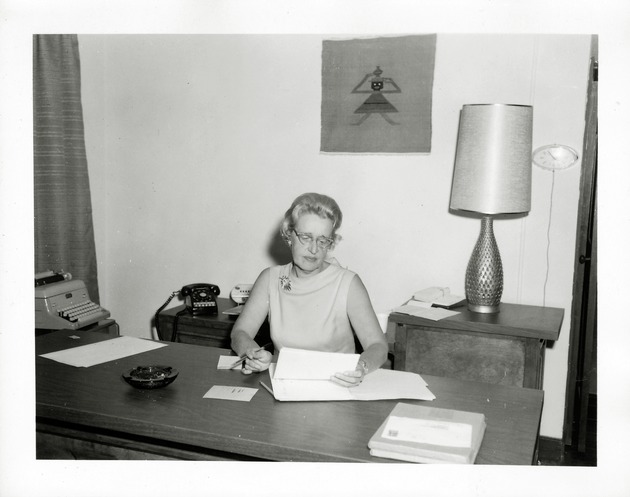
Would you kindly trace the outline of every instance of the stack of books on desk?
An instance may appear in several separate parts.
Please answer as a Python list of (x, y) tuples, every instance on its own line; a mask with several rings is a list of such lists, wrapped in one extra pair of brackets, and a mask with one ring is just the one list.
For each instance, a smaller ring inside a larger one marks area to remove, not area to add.
[(450, 463), (473, 464), (479, 450), (486, 428), (485, 416), (481, 414), (402, 403), (398, 403), (383, 423), (369, 441), (370, 454), (374, 456), (418, 463)]

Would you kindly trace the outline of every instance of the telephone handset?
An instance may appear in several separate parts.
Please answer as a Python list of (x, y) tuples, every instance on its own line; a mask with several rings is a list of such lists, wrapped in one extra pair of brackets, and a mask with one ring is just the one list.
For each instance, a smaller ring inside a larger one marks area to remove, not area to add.
[(202, 283), (197, 283), (183, 286), (180, 293), (184, 298), (187, 310), (194, 315), (216, 315), (218, 312), (217, 302), (215, 297), (220, 294), (220, 290), (218, 286), (212, 284)]

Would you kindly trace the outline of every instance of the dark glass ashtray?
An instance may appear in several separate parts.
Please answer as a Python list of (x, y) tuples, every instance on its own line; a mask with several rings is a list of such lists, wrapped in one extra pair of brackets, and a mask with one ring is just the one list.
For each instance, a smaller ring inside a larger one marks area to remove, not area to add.
[(149, 366), (140, 366), (123, 373), (123, 378), (131, 385), (136, 388), (147, 389), (159, 388), (167, 386), (175, 380), (179, 373), (176, 369), (168, 366), (151, 365)]

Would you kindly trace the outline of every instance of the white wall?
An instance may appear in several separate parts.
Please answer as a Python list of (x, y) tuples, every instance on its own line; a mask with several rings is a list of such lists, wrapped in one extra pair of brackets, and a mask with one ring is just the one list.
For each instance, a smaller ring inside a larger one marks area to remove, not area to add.
[[(305, 191), (319, 191), (335, 197), (344, 212), (343, 241), (335, 253), (339, 261), (361, 274), (377, 310), (391, 309), (425, 286), (445, 285), (462, 295), (465, 269), (479, 230), (479, 221), (449, 214), (448, 206), (459, 112), (464, 103), (510, 103), (534, 105), (534, 146), (557, 142), (582, 150), (590, 36), (469, 35), (439, 34), (437, 44), (433, 102), (433, 141), (431, 154), (410, 156), (320, 155), (321, 35), (133, 36), (79, 36), (86, 138), (92, 193), (101, 301), (120, 325), (123, 334), (150, 337), (152, 315), (173, 291), (190, 282), (218, 283), (225, 297), (236, 283), (252, 282), (263, 268), (272, 263), (266, 248), (292, 198)], [(532, 210), (523, 220), (495, 221), (495, 232), (503, 259), (505, 282), (503, 301), (535, 305), (547, 305), (566, 309), (560, 339), (547, 354), (544, 388), (546, 397), (540, 434), (557, 438), (562, 437), (576, 222), (580, 166), (554, 174), (534, 167)], [(547, 228), (550, 232), (549, 269), (547, 265)]]

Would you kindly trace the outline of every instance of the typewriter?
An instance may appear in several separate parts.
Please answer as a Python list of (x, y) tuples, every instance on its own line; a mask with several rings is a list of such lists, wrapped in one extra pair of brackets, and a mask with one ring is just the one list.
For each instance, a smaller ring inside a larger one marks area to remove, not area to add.
[(35, 329), (79, 329), (110, 317), (110, 312), (90, 300), (86, 286), (81, 280), (72, 280), (71, 273), (47, 271), (35, 274)]

